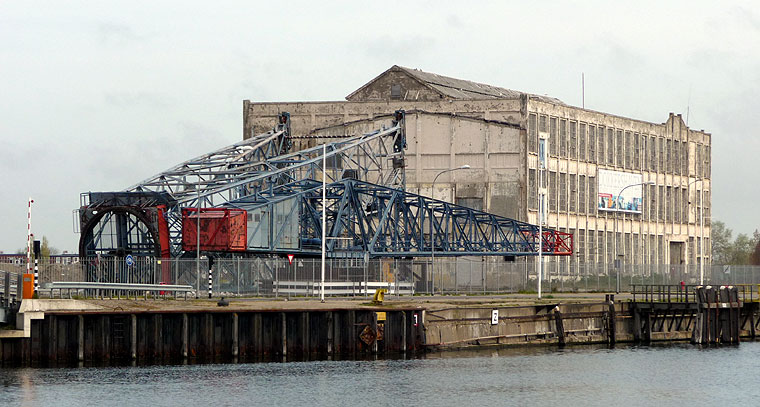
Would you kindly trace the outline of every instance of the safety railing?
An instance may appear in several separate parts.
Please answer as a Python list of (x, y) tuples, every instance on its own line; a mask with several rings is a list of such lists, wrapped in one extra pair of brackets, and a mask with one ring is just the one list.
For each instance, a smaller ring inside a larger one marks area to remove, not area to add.
[(57, 289), (60, 298), (63, 298), (63, 292), (66, 291), (69, 298), (72, 298), (72, 291), (75, 295), (86, 297), (91, 296), (97, 298), (120, 298), (123, 296), (127, 298), (136, 298), (141, 296), (147, 299), (149, 294), (154, 297), (158, 296), (164, 298), (171, 293), (176, 298), (178, 294), (184, 294), (184, 298), (187, 299), (187, 294), (195, 291), (193, 287), (189, 285), (182, 285), (122, 283), (84, 282), (53, 282), (49, 283), (45, 283), (42, 288), (49, 291), (52, 298)]
[[(667, 285), (657, 284), (646, 284), (642, 285), (634, 284), (631, 287), (632, 300), (635, 302), (651, 302), (666, 303), (679, 302), (684, 303), (697, 302), (696, 293), (696, 288), (704, 286), (700, 285), (672, 284)], [(733, 287), (737, 287), (739, 298), (744, 302), (755, 302), (760, 301), (760, 284), (736, 284), (738, 285), (727, 285)]]

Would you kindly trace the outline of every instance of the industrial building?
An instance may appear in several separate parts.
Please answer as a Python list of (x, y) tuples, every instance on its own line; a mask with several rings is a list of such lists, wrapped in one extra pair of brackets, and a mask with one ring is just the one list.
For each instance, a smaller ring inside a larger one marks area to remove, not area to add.
[[(574, 255), (549, 258), (549, 273), (576, 275), (589, 266), (611, 268), (617, 258), (625, 266), (674, 267), (693, 266), (710, 262), (711, 134), (689, 129), (680, 114), (669, 113), (664, 123), (653, 123), (569, 105), (557, 99), (439, 75), (394, 65), (340, 101), (310, 102), (243, 102), (243, 138), (267, 131), (281, 112), (289, 112), (296, 150), (358, 134), (390, 122), (395, 111), (406, 110), (406, 190), (533, 224), (539, 223), (539, 195), (545, 196), (545, 226), (574, 234)], [(546, 148), (546, 158), (541, 171), (538, 151)]]

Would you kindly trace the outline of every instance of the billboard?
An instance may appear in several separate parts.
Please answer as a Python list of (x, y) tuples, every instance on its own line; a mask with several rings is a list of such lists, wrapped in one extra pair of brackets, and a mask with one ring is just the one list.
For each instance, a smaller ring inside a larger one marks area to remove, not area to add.
[(630, 173), (600, 169), (597, 174), (598, 188), (597, 206), (600, 211), (614, 211), (634, 213), (641, 213), (643, 201), (642, 186), (643, 179), (641, 174)]

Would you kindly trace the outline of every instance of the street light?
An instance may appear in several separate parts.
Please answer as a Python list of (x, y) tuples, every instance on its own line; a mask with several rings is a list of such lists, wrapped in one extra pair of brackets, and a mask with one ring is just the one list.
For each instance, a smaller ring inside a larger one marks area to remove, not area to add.
[[(615, 197), (615, 204), (616, 210), (620, 201), (620, 197), (625, 190), (630, 187), (642, 185), (655, 185), (655, 182), (651, 181), (647, 181), (628, 185), (622, 188), (619, 193)], [(614, 222), (614, 255), (613, 264), (618, 260), (617, 235), (617, 220), (615, 217)], [(616, 293), (620, 293), (620, 269), (616, 267), (617, 268), (616, 275)], [(623, 227), (624, 228), (625, 217), (625, 213), (623, 210)], [(642, 206), (643, 204), (643, 195), (644, 195), (642, 190)]]
[[(434, 226), (433, 228), (434, 220), (434, 213), (433, 204), (431, 201), (430, 216), (430, 225), (431, 247), (431, 274), (434, 279), (434, 261), (435, 243)], [(440, 172), (435, 176), (431, 188), (431, 198), (434, 198), (434, 188), (438, 177), (443, 174), (448, 172), (452, 172), (457, 170), (461, 170), (470, 169), (471, 165), (465, 164), (459, 167), (447, 169)], [(441, 285), (441, 293), (444, 291)], [(434, 293), (434, 285), (433, 287), (433, 295)]]
[(704, 187), (703, 178), (697, 178), (689, 183), (687, 186), (687, 191), (691, 185), (697, 182), (702, 182), (702, 186), (700, 190), (700, 285), (704, 284), (703, 280), (704, 278), (704, 264), (705, 260), (704, 255), (704, 226), (703, 222), (704, 192)]

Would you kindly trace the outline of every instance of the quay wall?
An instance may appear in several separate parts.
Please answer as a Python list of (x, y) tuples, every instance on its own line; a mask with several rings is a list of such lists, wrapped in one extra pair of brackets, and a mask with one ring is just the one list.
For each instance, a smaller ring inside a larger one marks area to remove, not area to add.
[[(5, 364), (36, 366), (78, 363), (174, 363), (188, 360), (201, 362), (310, 360), (373, 357), (377, 355), (412, 355), (430, 351), (488, 347), (539, 345), (610, 344), (625, 342), (688, 341), (696, 324), (695, 310), (675, 304), (644, 312), (633, 302), (596, 301), (581, 303), (545, 303), (521, 306), (498, 304), (402, 307), (390, 306), (319, 309), (248, 310), (230, 308), (160, 311), (49, 310), (35, 319), (27, 319), (28, 337), (15, 330), (0, 331), (0, 361)], [(739, 333), (742, 338), (753, 337), (759, 322), (758, 303), (745, 303), (741, 307)]]

